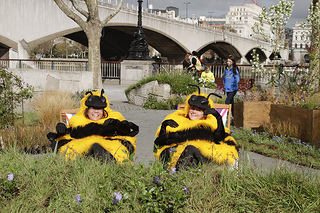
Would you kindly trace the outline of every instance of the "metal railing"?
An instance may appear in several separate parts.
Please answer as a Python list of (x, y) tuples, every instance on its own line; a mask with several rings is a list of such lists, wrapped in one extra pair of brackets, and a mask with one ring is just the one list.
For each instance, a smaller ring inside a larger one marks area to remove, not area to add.
[[(69, 71), (88, 71), (88, 61), (80, 60), (50, 60), (44, 59), (46, 60), (10, 59), (0, 59), (0, 66), (11, 68), (30, 69), (44, 69), (48, 70)], [(271, 69), (267, 69), (267, 71), (256, 72), (252, 71), (251, 65), (238, 65), (239, 72), (242, 79), (253, 79), (258, 84), (266, 84), (270, 79), (270, 78), (277, 73)], [(103, 79), (120, 79), (121, 67), (121, 62), (117, 61), (101, 61), (101, 74)], [(160, 63), (153, 63), (153, 73), (155, 74), (163, 72), (182, 72), (183, 68), (182, 63), (174, 63), (162, 62)], [(304, 67), (286, 66), (282, 68), (284, 73), (289, 76), (294, 76), (297, 71), (309, 72), (309, 67)], [(225, 69), (225, 65), (221, 64), (212, 64), (208, 63), (207, 66), (212, 66), (211, 70), (216, 78), (222, 78)], [(265, 68), (272, 68), (272, 65), (264, 65)]]
[(102, 61), (101, 64), (101, 74), (103, 79), (120, 79), (121, 67), (121, 62), (112, 62)]
[[(265, 71), (253, 71), (251, 65), (238, 65), (237, 64), (241, 80), (242, 79), (254, 79), (254, 81), (258, 84), (263, 84), (263, 85), (269, 82), (272, 76), (276, 74), (277, 73), (276, 71), (272, 71), (272, 65), (264, 65)], [(181, 63), (167, 63), (161, 62), (163, 63), (154, 63), (154, 73), (169, 72), (182, 72), (183, 68)], [(306, 66), (302, 67), (290, 66), (286, 66), (282, 68), (284, 73), (289, 76), (294, 76), (296, 72), (300, 71), (301, 72), (308, 72), (310, 67)], [(208, 63), (207, 66), (212, 66), (211, 70), (216, 78), (222, 78), (226, 65), (222, 64), (212, 64)]]
[[(44, 59), (46, 60), (40, 60), (18, 59), (0, 59), (0, 66), (9, 68), (30, 69), (41, 69), (61, 71), (88, 71), (88, 61), (80, 60), (56, 60), (54, 59), (50, 60)], [(120, 62), (106, 61), (101, 61), (101, 74), (103, 79), (120, 79), (121, 64)]]

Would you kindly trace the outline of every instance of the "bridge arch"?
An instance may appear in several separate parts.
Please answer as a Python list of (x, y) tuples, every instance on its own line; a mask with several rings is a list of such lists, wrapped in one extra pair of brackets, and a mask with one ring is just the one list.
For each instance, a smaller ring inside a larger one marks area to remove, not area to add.
[[(133, 40), (133, 36), (137, 29), (137, 26), (132, 24), (112, 24), (105, 27), (102, 32), (101, 45), (101, 54), (103, 60), (120, 60), (124, 59), (128, 55), (128, 51)], [(163, 32), (156, 29), (145, 27), (143, 30), (146, 36), (146, 40), (148, 44), (160, 52), (163, 57), (167, 57), (169, 61), (181, 62), (184, 58), (187, 51), (185, 46), (175, 39), (168, 35)], [(42, 38), (36, 40), (29, 43), (30, 47), (34, 47), (44, 42), (60, 37), (66, 37), (79, 43), (83, 45), (88, 46), (88, 41), (86, 36), (83, 30), (79, 27), (78, 27), (52, 34)]]
[(213, 41), (215, 42), (211, 42), (204, 45), (198, 49), (198, 53), (201, 55), (207, 51), (211, 49), (214, 52), (221, 58), (223, 59), (227, 59), (229, 55), (233, 55), (235, 57), (236, 61), (239, 61), (242, 57), (242, 56), (239, 50), (234, 46), (230, 43), (223, 41)]
[(38, 45), (51, 40), (61, 37), (67, 37), (67, 35), (77, 32), (81, 31), (83, 30), (79, 27), (74, 27), (76, 28), (73, 28), (57, 32), (43, 37), (37, 39), (27, 43), (32, 48), (36, 47)]
[(9, 57), (7, 56), (6, 56), (9, 51), (10, 48), (12, 48), (16, 50), (18, 49), (18, 44), (10, 39), (5, 37), (5, 36), (0, 35), (0, 58), (5, 57)]
[(248, 52), (245, 56), (245, 57), (250, 64), (251, 59), (252, 60), (253, 59), (252, 54), (254, 50), (256, 50), (256, 54), (259, 54), (259, 59), (260, 63), (264, 63), (267, 59), (267, 55), (265, 53), (261, 48), (257, 47), (256, 47), (254, 48), (253, 48), (249, 51)]
[(18, 45), (17, 42), (15, 42), (12, 40), (4, 36), (0, 35), (0, 46), (4, 47), (9, 49), (10, 48), (18, 49)]

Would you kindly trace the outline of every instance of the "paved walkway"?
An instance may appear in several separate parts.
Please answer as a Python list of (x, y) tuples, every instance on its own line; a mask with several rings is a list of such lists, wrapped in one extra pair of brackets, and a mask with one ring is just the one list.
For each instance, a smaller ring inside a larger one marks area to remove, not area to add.
[[(137, 149), (135, 159), (136, 162), (143, 163), (148, 165), (150, 161), (154, 161), (155, 159), (153, 153), (153, 143), (155, 138), (155, 134), (157, 129), (163, 120), (166, 116), (175, 111), (171, 110), (147, 110), (135, 105), (129, 104), (125, 95), (124, 91), (129, 85), (104, 85), (105, 93), (108, 97), (111, 104), (110, 108), (121, 113), (127, 120), (133, 122), (139, 126), (139, 134), (136, 136), (137, 140)], [(251, 152), (240, 150), (240, 160), (248, 160), (251, 165), (255, 166), (264, 170), (274, 169), (277, 167), (285, 167), (306, 173), (316, 173), (320, 174), (319, 170), (312, 169), (297, 165), (284, 161), (280, 161), (277, 159), (272, 158)]]

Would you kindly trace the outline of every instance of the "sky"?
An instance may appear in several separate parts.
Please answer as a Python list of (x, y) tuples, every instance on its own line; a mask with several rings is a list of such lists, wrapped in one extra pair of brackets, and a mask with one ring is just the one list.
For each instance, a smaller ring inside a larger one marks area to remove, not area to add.
[[(179, 8), (179, 14), (182, 18), (186, 16), (186, 10), (188, 7), (188, 17), (191, 17), (193, 13), (197, 17), (202, 16), (225, 17), (228, 11), (230, 6), (239, 6), (243, 4), (245, 0), (143, 0), (142, 7), (146, 8), (148, 4), (152, 4), (154, 9), (164, 9), (169, 6), (173, 6)], [(293, 12), (288, 22), (287, 27), (292, 27), (296, 22), (305, 21), (308, 14), (308, 9), (312, 1), (313, 0), (295, 0), (294, 3)], [(272, 5), (278, 4), (280, 0), (255, 0), (259, 6), (265, 6), (268, 8)], [(123, 0), (126, 5), (126, 3), (134, 5), (138, 5), (137, 0)], [(247, 0), (246, 4), (248, 3), (252, 3), (252, 0)]]

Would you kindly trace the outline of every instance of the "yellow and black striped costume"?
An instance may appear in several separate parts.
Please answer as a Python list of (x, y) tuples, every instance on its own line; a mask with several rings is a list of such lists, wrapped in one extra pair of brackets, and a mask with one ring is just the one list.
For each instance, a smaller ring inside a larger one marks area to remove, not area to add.
[[(94, 91), (88, 94), (80, 101), (81, 106), (78, 112), (70, 120), (65, 134), (57, 133), (49, 133), (48, 137), (51, 141), (51, 146), (53, 150), (56, 145), (60, 154), (71, 160), (76, 156), (91, 155), (95, 155), (98, 149), (100, 155), (108, 153), (108, 160), (114, 160), (121, 163), (123, 160), (128, 159), (130, 154), (135, 153), (136, 149), (136, 138), (134, 137), (138, 132), (138, 126), (125, 120), (121, 113), (114, 111), (109, 107), (109, 102), (107, 98), (102, 92)], [(86, 103), (89, 96), (103, 97), (106, 105), (104, 109), (104, 118), (94, 122), (85, 116), (85, 112), (87, 108)]]
[[(171, 167), (179, 167), (178, 163), (183, 162), (185, 155), (184, 155), (188, 148), (192, 147), (194, 150), (190, 157), (198, 158), (198, 160), (193, 161), (195, 164), (213, 161), (219, 164), (223, 164), (234, 165), (238, 157), (238, 149), (235, 139), (229, 135), (229, 129), (223, 127), (221, 115), (213, 109), (214, 105), (213, 101), (210, 99), (208, 95), (201, 93), (199, 88), (199, 92), (189, 96), (185, 108), (181, 110), (177, 110), (173, 113), (167, 116), (159, 127), (156, 134), (155, 147), (156, 151), (155, 156), (158, 160), (160, 159), (167, 163)], [(204, 119), (198, 120), (191, 120), (188, 118), (188, 114), (190, 107), (190, 103), (193, 103), (190, 98), (200, 99), (203, 100), (207, 99), (207, 107), (201, 107), (198, 102), (195, 107), (204, 109), (209, 112), (214, 110), (216, 112), (207, 114)], [(172, 123), (176, 123), (173, 126)]]

